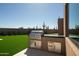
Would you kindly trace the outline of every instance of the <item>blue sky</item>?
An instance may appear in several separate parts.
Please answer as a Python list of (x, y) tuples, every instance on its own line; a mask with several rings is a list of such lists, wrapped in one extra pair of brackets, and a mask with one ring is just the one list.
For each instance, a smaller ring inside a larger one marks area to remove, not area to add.
[(63, 8), (64, 8), (63, 4), (0, 4), (0, 27), (8, 27), (13, 28), (11, 27), (15, 28), (22, 27), (28, 28), (26, 27), (35, 27), (37, 25), (40, 27), (42, 27), (43, 22), (45, 22), (47, 26), (49, 26), (51, 28), (57, 27), (57, 21), (58, 17), (63, 17)]
[[(55, 4), (57, 3), (47, 4), (44, 3), (42, 4), (43, 3), (39, 4), (41, 3), (37, 4), (32, 3), (30, 4), (25, 3), (27, 4), (22, 4), (18, 3), (20, 4), (16, 4), (12, 3), (14, 4), (10, 3), (12, 4), (0, 4), (0, 28), (12, 28), (25, 27), (23, 28), (32, 27), (32, 28), (35, 27), (37, 25), (39, 26), (37, 27), (42, 27), (43, 22), (45, 22), (45, 24), (51, 28), (57, 27), (57, 21), (58, 17), (63, 17), (64, 16), (64, 12), (63, 14), (64, 10), (64, 4)], [(75, 16), (76, 12), (75, 13), (75, 9), (76, 8), (72, 7), (69, 9), (73, 11), (70, 12), (70, 19), (73, 19), (71, 20), (70, 21), (70, 27), (72, 27), (77, 23), (79, 22), (78, 17), (77, 19), (78, 15), (76, 15), (76, 17), (73, 18), (73, 14)], [(79, 7), (77, 11), (77, 7), (76, 10), (77, 12), (79, 9)], [(78, 21), (75, 21), (76, 20)]]
[(79, 3), (73, 3), (72, 5), (72, 2), (69, 6), (69, 26), (70, 28), (74, 28), (77, 23), (79, 26)]

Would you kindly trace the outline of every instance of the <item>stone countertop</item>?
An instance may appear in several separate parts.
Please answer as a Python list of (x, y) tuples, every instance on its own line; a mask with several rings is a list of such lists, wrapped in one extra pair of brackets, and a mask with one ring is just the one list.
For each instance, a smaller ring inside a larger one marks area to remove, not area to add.
[(65, 36), (56, 34), (55, 35), (53, 34), (44, 34), (44, 37), (52, 37), (59, 38), (63, 38)]

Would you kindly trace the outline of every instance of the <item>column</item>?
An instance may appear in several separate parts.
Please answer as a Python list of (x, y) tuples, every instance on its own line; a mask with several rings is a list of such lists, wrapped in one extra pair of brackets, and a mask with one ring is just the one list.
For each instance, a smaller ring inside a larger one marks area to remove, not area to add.
[(69, 5), (70, 4), (66, 3), (64, 5), (64, 36), (67, 37), (69, 36)]

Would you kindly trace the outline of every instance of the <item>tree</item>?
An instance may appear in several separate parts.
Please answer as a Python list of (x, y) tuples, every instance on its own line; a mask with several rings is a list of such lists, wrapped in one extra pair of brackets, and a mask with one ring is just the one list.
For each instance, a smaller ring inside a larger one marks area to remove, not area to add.
[(44, 30), (46, 26), (44, 21), (42, 26)]
[(49, 29), (49, 26), (47, 26), (46, 29)]
[(79, 29), (79, 25), (75, 25), (75, 29)]
[(19, 29), (25, 29), (23, 27), (19, 27)]

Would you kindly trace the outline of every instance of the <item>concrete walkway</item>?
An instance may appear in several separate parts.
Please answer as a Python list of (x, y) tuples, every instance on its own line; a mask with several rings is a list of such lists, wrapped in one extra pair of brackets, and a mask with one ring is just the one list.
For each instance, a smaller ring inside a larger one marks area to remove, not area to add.
[(60, 54), (56, 53), (52, 53), (40, 50), (36, 49), (31, 49), (33, 48), (29, 49), (25, 49), (22, 51), (14, 55), (15, 56), (63, 56)]
[(24, 53), (27, 51), (27, 48), (18, 53), (13, 56), (28, 56)]

